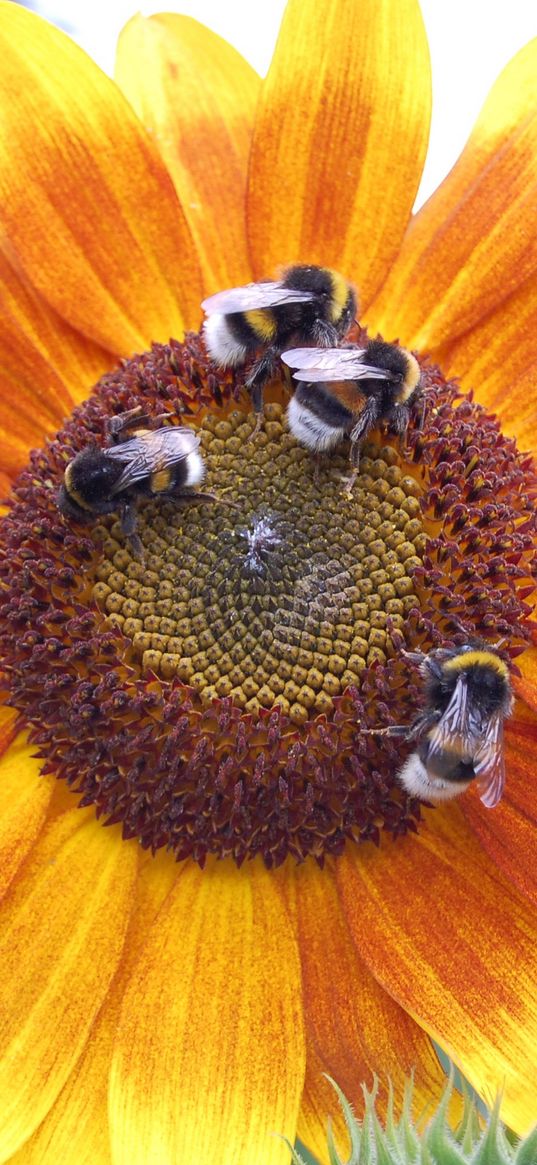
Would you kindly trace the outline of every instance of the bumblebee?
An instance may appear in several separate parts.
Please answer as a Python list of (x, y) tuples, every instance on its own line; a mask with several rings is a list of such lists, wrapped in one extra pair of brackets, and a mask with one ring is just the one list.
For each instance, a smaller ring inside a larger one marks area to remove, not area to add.
[(357, 303), (355, 292), (345, 278), (330, 269), (311, 265), (295, 265), (285, 270), (281, 280), (260, 282), (219, 292), (204, 300), (202, 305), (207, 317), (203, 329), (205, 344), (212, 359), (222, 367), (234, 367), (244, 365), (249, 358), (258, 354), (248, 374), (246, 385), (251, 394), (254, 411), (260, 420), (262, 415), (264, 386), (274, 373), (280, 353), (293, 342), (324, 346), (336, 345), (349, 329), (356, 315)]
[(420, 740), (417, 748), (407, 759), (398, 774), (398, 781), (410, 795), (433, 802), (450, 799), (465, 791), (475, 779), (484, 805), (491, 809), (500, 801), (504, 787), (505, 775), (502, 741), (504, 720), (512, 712), (513, 700), (508, 667), (496, 650), (478, 639), (456, 648), (434, 650), (428, 654), (404, 652), (406, 660), (417, 664), (424, 681), (425, 706), (413, 724), (380, 730), (380, 734)]
[(352, 488), (359, 466), (361, 445), (371, 430), (383, 421), (390, 432), (403, 436), (409, 423), (410, 409), (420, 386), (420, 367), (414, 356), (403, 348), (377, 340), (369, 342), (364, 349), (353, 346), (326, 349), (298, 348), (282, 352), (283, 362), (295, 370), (292, 374), (299, 383), (287, 409), (288, 425), (295, 438), (315, 453), (330, 451), (348, 434), (351, 442), (350, 458), (353, 472), (347, 488)]
[(192, 429), (176, 426), (162, 427), (169, 418), (168, 413), (152, 419), (142, 414), (139, 407), (119, 416), (112, 417), (107, 423), (105, 448), (93, 444), (84, 449), (68, 464), (57, 500), (60, 511), (67, 517), (83, 521), (97, 515), (120, 511), (122, 530), (129, 538), (135, 553), (141, 554), (141, 544), (136, 532), (136, 500), (142, 496), (151, 497), (164, 496), (202, 500), (213, 499), (213, 495), (190, 492), (203, 478), (205, 470), (199, 450), (199, 438)]

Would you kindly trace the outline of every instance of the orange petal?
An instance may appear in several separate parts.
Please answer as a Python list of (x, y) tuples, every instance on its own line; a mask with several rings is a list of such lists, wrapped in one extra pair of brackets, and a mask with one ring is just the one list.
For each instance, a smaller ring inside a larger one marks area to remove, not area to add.
[(474, 388), (477, 400), (499, 416), (505, 434), (516, 437), (521, 450), (537, 451), (537, 404), (535, 390), (537, 383), (537, 276), (532, 276), (506, 302), (462, 336), (438, 350), (435, 355), (447, 375), (459, 377), (464, 388)]
[(521, 673), (519, 677), (513, 677), (513, 687), (516, 694), (526, 704), (528, 708), (537, 713), (537, 647), (532, 646), (525, 651), (521, 657), (517, 659), (517, 665)]
[(368, 322), (388, 336), (399, 336), (405, 343), (434, 353), (438, 346), (466, 332), (513, 294), (535, 270), (537, 265), (537, 236), (535, 230), (537, 206), (536, 158), (537, 144), (537, 38), (513, 58), (493, 87), (461, 157), (444, 182), (411, 223), (394, 268), (368, 316)]
[(62, 1165), (108, 1165), (112, 1162), (108, 1124), (108, 1077), (122, 1000), (128, 979), (134, 968), (147, 931), (170, 888), (180, 875), (177, 865), (168, 855), (160, 855), (156, 860), (144, 861), (136, 883), (136, 896), (121, 963), (109, 993), (93, 1027), (84, 1051), (70, 1075), (56, 1102), (34, 1134), (11, 1161), (9, 1165), (41, 1165), (45, 1161), (58, 1162)]
[(410, 835), (379, 852), (349, 851), (336, 866), (336, 877), (351, 932), (361, 955), (379, 982), (445, 1050), (480, 1094), (489, 1101), (503, 1089), (502, 1119), (520, 1135), (535, 1122), (535, 1048), (537, 1044), (537, 969), (534, 952), (537, 928), (535, 912), (502, 876), (479, 845), (457, 805), (428, 814), (419, 836)]
[(66, 35), (17, 5), (0, 4), (1, 98), (4, 130), (0, 138), (0, 225), (24, 271), (34, 286), (65, 320), (96, 342), (122, 356), (147, 347), (152, 340), (165, 340), (198, 321), (201, 282), (192, 239), (172, 184), (156, 148), (118, 88)]
[(478, 799), (466, 798), (463, 804), (464, 814), (493, 862), (533, 904), (537, 906), (537, 871), (535, 859), (535, 839), (537, 828), (537, 792), (535, 788), (535, 759), (537, 755), (537, 724), (522, 724), (515, 721), (508, 724), (505, 746), (506, 771), (507, 775), (506, 790), (501, 803), (493, 813), (482, 813)]
[[(326, 1117), (337, 1113), (339, 1107), (334, 1090), (320, 1074), (325, 1072), (335, 1079), (360, 1116), (363, 1112), (362, 1082), (371, 1085), (375, 1074), (381, 1079), (377, 1108), (384, 1116), (386, 1109), (388, 1080), (393, 1082), (397, 1100), (402, 1100), (405, 1081), (414, 1068), (415, 1076), (415, 1110), (418, 1114), (435, 1095), (439, 1100), (446, 1078), (429, 1038), (407, 1013), (388, 995), (371, 974), (352, 943), (347, 922), (342, 911), (331, 869), (321, 871), (311, 863), (296, 871), (296, 890), (307, 1041), (307, 1073), (298, 1129), (298, 1136), (320, 1156), (326, 1156)], [(338, 1118), (339, 1132), (343, 1135), (343, 1120)]]
[(161, 14), (148, 18), (136, 14), (120, 35), (116, 65), (116, 80), (158, 146), (179, 195), (198, 251), (206, 292), (248, 281), (251, 276), (246, 240), (245, 202), (247, 167), (260, 80), (250, 65), (223, 39), (188, 16)]
[(3, 754), (0, 760), (0, 786), (2, 790), (2, 813), (0, 817), (0, 898), (4, 894), (14, 875), (30, 850), (44, 823), (54, 783), (51, 778), (39, 778), (39, 772), (43, 762), (34, 759), (35, 747), (27, 745), (25, 737), (21, 735)]
[(75, 331), (57, 315), (10, 264), (5, 254), (0, 251), (0, 365), (2, 369), (2, 392), (0, 400), (0, 430), (2, 434), (2, 468), (14, 474), (26, 463), (29, 449), (44, 442), (45, 437), (56, 431), (73, 407), (88, 395), (92, 386), (106, 370), (115, 364), (114, 357)]
[(106, 831), (77, 809), (57, 820), (36, 843), (31, 856), (0, 910), (0, 1023), (3, 1054), (0, 1081), (0, 1160), (5, 1162), (34, 1131), (50, 1109), (80, 1055), (119, 962), (129, 913), (137, 859), (137, 847), (119, 842), (119, 831)]
[(279, 264), (298, 261), (320, 263), (335, 267), (358, 284), (362, 307), (369, 303), (397, 254), (416, 194), (427, 146), (431, 100), (429, 55), (421, 13), (415, 0), (364, 0), (359, 4), (333, 0), (320, 5), (313, 0), (289, 0), (269, 73), (263, 85), (255, 128), (249, 178), (248, 227), (254, 273), (269, 276)]
[(0, 757), (11, 744), (17, 735), (17, 728), (16, 724), (18, 716), (18, 712), (14, 709), (0, 704)]
[(248, 1161), (249, 1165), (288, 1165), (289, 1153), (276, 1131), (293, 1141), (304, 1075), (304, 1059), (298, 955), (280, 889), (280, 878), (252, 865), (239, 871), (228, 862), (220, 862), (203, 871), (188, 866), (157, 918), (126, 995), (111, 1074), (110, 1115), (114, 1165), (145, 1165), (150, 1161)]

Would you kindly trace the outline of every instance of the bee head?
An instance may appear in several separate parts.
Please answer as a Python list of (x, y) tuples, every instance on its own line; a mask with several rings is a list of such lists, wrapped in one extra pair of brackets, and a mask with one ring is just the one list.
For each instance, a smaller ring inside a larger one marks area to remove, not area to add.
[(65, 471), (64, 480), (58, 496), (58, 507), (67, 516), (78, 518), (96, 512), (105, 512), (103, 505), (108, 509), (114, 508), (109, 502), (110, 489), (122, 471), (121, 463), (106, 456), (106, 452), (97, 446), (90, 446), (81, 452), (70, 462)]
[(421, 375), (421, 370), (417, 360), (410, 352), (393, 344), (382, 341), (371, 341), (367, 347), (367, 363), (386, 370), (390, 373), (390, 379), (394, 387), (394, 397), (397, 404), (407, 404), (419, 387)]

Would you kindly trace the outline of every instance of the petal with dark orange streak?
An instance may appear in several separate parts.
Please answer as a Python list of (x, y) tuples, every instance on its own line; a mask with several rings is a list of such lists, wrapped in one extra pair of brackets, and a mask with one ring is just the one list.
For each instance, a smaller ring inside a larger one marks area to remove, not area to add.
[(478, 842), (457, 805), (430, 813), (418, 836), (409, 835), (379, 852), (348, 852), (336, 866), (336, 878), (351, 933), (362, 957), (378, 981), (444, 1049), (481, 1096), (490, 1101), (502, 1090), (502, 1119), (520, 1135), (535, 1123), (534, 1082), (537, 1035), (537, 968), (534, 953), (537, 928), (534, 910), (500, 874)]
[(177, 190), (198, 251), (206, 293), (250, 280), (251, 274), (246, 239), (246, 177), (260, 78), (239, 53), (219, 36), (189, 17), (173, 14), (160, 14), (147, 18), (137, 14), (125, 27), (119, 39), (115, 74), (117, 82), (157, 144)]
[(535, 774), (537, 751), (537, 723), (527, 724), (514, 722), (509, 725), (505, 741), (506, 787), (501, 804), (491, 813), (482, 813), (479, 801), (474, 798), (465, 798), (463, 806), (465, 816), (492, 861), (533, 905), (537, 906), (537, 864), (535, 860), (535, 839), (537, 835), (537, 790), (535, 786)]
[(406, 344), (434, 353), (438, 347), (474, 327), (523, 285), (537, 268), (537, 177), (537, 38), (514, 57), (493, 87), (463, 153), (448, 177), (411, 222), (393, 270), (368, 314), (368, 323), (390, 337), (398, 337)]
[(149, 1161), (222, 1161), (255, 1165), (287, 1165), (289, 1155), (278, 1131), (293, 1141), (304, 1076), (304, 1054), (298, 955), (278, 877), (252, 865), (238, 871), (227, 861), (203, 870), (187, 868), (157, 918), (126, 994), (111, 1073), (110, 1118), (114, 1165), (145, 1165)]
[(118, 830), (105, 831), (77, 809), (57, 820), (36, 843), (26, 864), (0, 908), (0, 1045), (3, 1051), (0, 1076), (0, 1161), (4, 1162), (26, 1141), (49, 1111), (80, 1055), (113, 976), (121, 954), (129, 914), (137, 860), (137, 847), (120, 843)]
[(2, 435), (2, 469), (14, 475), (26, 462), (29, 449), (42, 444), (45, 438), (55, 432), (76, 403), (84, 399), (100, 376), (117, 362), (113, 356), (78, 333), (62, 320), (11, 265), (4, 253), (0, 251), (0, 362), (2, 391), (0, 395), (0, 431)]
[(0, 704), (0, 756), (6, 751), (15, 739), (18, 733), (17, 724), (18, 712), (13, 708)]
[(477, 400), (499, 416), (503, 432), (516, 438), (521, 449), (537, 452), (537, 274), (525, 282), (505, 303), (452, 343), (447, 343), (434, 354), (447, 375), (457, 376), (466, 389), (474, 388)]
[(35, 746), (29, 746), (24, 736), (20, 736), (0, 758), (0, 785), (2, 800), (2, 813), (0, 817), (0, 897), (3, 896), (13, 877), (32, 847), (44, 823), (54, 783), (51, 778), (39, 778), (42, 762), (35, 759)]
[(0, 112), (0, 226), (29, 280), (64, 319), (95, 342), (122, 356), (147, 347), (152, 340), (165, 340), (198, 322), (201, 281), (194, 245), (172, 183), (155, 146), (116, 85), (66, 35), (19, 6), (0, 3)]
[(419, 5), (413, 0), (363, 0), (359, 5), (341, 0), (289, 0), (270, 69), (263, 85), (255, 126), (249, 178), (248, 229), (254, 274), (270, 276), (277, 266), (295, 261), (320, 263), (337, 269), (358, 284), (362, 308), (366, 306), (381, 284), (398, 251), (416, 195), (427, 147), (431, 100), (429, 53)]
[[(537, 646), (531, 646), (516, 660), (521, 676), (513, 676), (512, 680), (514, 692), (533, 712), (537, 714)], [(536, 632), (534, 627), (534, 637)]]
[(375, 1074), (380, 1078), (377, 1110), (385, 1116), (388, 1081), (393, 1081), (397, 1099), (402, 1099), (406, 1078), (414, 1070), (415, 1083), (415, 1113), (420, 1113), (433, 1096), (440, 1098), (446, 1078), (428, 1036), (374, 979), (352, 943), (330, 867), (321, 871), (310, 863), (297, 870), (295, 878), (307, 1043), (307, 1066), (305, 1090), (298, 1127), (298, 1136), (319, 1155), (324, 1143), (326, 1157), (326, 1122), (339, 1108), (334, 1090), (320, 1073), (325, 1072), (335, 1079), (360, 1116), (363, 1111), (362, 1082), (371, 1085)]
[(41, 1165), (47, 1161), (70, 1165), (112, 1165), (108, 1123), (108, 1078), (123, 995), (149, 927), (168, 892), (180, 875), (180, 871), (171, 857), (161, 854), (157, 860), (146, 860), (138, 874), (132, 914), (120, 967), (91, 1032), (91, 1037), (54, 1105), (34, 1134), (11, 1160), (9, 1165)]

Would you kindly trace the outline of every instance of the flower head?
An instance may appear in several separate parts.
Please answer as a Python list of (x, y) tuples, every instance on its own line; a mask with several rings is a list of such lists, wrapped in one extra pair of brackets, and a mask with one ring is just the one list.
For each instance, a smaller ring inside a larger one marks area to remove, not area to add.
[[(414, 1066), (418, 1099), (438, 1089), (442, 1075), (429, 1038), (436, 1037), (482, 1093), (505, 1080), (504, 1119), (520, 1131), (531, 1123), (531, 1068), (536, 1024), (534, 969), (527, 942), (535, 929), (530, 758), (535, 742), (534, 648), (535, 517), (532, 421), (525, 385), (532, 359), (531, 274), (514, 232), (505, 243), (501, 215), (519, 223), (535, 150), (535, 125), (526, 115), (535, 73), (531, 46), (505, 72), (453, 177), (409, 225), (425, 144), (430, 99), (426, 48), (418, 9), (347, 4), (330, 3), (320, 24), (309, 3), (290, 0), (269, 77), (262, 85), (229, 46), (184, 17), (135, 18), (122, 35), (118, 68), (119, 91), (65, 37), (11, 5), (0, 5), (3, 84), (18, 98), (5, 106), (11, 127), (0, 150), (4, 282), (9, 313), (0, 331), (6, 394), (1, 413), (12, 496), (2, 528), (3, 771), (11, 813), (5, 834), (6, 1048), (4, 1160), (19, 1150), (37, 1159), (139, 1161), (227, 1156), (239, 1162), (286, 1160), (277, 1130), (321, 1148), (328, 1069), (349, 1094), (374, 1070), (396, 1083)], [(345, 445), (318, 468), (284, 426), (289, 387), (278, 372), (267, 390), (264, 427), (256, 433), (243, 370), (218, 370), (198, 334), (202, 294), (272, 274), (287, 262), (327, 263), (358, 285), (362, 306), (357, 340), (377, 331), (412, 348), (420, 362), (422, 387), (405, 439), (371, 431), (351, 493), (342, 491), (348, 463)], [(506, 730), (507, 794), (492, 814), (470, 790), (461, 805), (426, 811), (397, 782), (403, 747), (370, 730), (414, 721), (421, 682), (401, 650), (430, 651), (474, 635), (503, 640), (519, 702)], [(61, 513), (56, 503), (65, 468), (90, 443), (105, 449), (109, 421), (140, 407), (149, 424), (186, 425), (197, 433), (207, 472), (198, 498), (136, 500), (136, 539), (113, 512), (81, 526)], [(517, 337), (516, 381), (507, 406), (499, 386), (500, 314), (504, 333)], [(491, 298), (485, 231), (493, 236), (501, 297)], [(194, 123), (190, 87), (205, 81), (207, 107)], [(517, 175), (508, 203), (501, 195), (513, 163)], [(505, 435), (498, 414), (516, 411)]]

